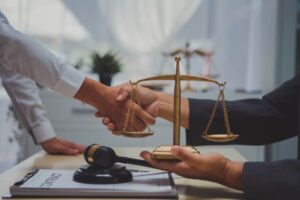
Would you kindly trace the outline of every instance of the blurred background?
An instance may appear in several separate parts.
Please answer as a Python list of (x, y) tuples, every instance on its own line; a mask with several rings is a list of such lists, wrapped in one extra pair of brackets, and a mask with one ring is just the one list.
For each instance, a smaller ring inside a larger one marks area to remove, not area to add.
[[(0, 9), (16, 29), (32, 37), (59, 57), (73, 64), (77, 69), (98, 80), (98, 76), (104, 73), (110, 74), (111, 86), (126, 82), (160, 74), (173, 73), (175, 65), (173, 56), (178, 54), (182, 57), (181, 66), (182, 73), (210, 77), (222, 81), (227, 81), (226, 94), (227, 99), (252, 98), (259, 98), (293, 76), (299, 69), (299, 20), (300, 4), (298, 0), (178, 0), (86, 0), (0, 0)], [(77, 101), (68, 99), (44, 88), (40, 88), (40, 94), (57, 135), (84, 144), (98, 143), (113, 146), (156, 146), (160, 144), (170, 144), (172, 140), (172, 124), (159, 119), (153, 128), (156, 132), (155, 136), (139, 140), (113, 136), (103, 126), (101, 121), (94, 118), (94, 110), (88, 106)], [(39, 150), (39, 147), (34, 145), (29, 135), (24, 131), (15, 114), (5, 90), (0, 85), (0, 172)], [(249, 160), (262, 161), (296, 157), (296, 140), (293, 138), (285, 142), (266, 146), (234, 146)], [(201, 83), (182, 83), (183, 96), (198, 98), (216, 98), (218, 89), (213, 86)], [(148, 87), (172, 93), (172, 83), (156, 82)], [(97, 68), (97, 62), (114, 63), (106, 69)], [(184, 130), (182, 130), (181, 143), (185, 143)]]

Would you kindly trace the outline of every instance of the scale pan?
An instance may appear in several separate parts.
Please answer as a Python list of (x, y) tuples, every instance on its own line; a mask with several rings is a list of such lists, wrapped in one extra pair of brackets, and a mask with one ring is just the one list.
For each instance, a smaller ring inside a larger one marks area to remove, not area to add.
[(141, 138), (150, 136), (154, 134), (154, 133), (153, 131), (149, 132), (140, 132), (126, 131), (127, 132), (123, 132), (122, 135), (126, 137), (137, 138)]
[(229, 142), (234, 140), (238, 138), (239, 136), (240, 135), (230, 134), (208, 134), (206, 135), (202, 135), (203, 138), (209, 141), (216, 142)]

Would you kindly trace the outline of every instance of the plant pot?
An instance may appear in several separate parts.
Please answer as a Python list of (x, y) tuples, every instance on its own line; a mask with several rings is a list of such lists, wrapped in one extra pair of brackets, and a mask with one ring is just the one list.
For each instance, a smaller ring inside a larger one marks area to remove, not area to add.
[(103, 74), (99, 74), (99, 81), (104, 84), (108, 86), (112, 85), (111, 84), (112, 79), (113, 75), (112, 73), (101, 73)]

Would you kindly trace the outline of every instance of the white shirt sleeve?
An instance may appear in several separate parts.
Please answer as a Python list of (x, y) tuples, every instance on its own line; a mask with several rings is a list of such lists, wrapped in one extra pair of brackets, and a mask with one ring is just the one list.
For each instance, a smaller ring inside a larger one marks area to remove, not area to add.
[(25, 76), (35, 81), (44, 86), (54, 90), (68, 97), (73, 97), (81, 86), (85, 78), (85, 75), (81, 73), (73, 67), (59, 59), (54, 55), (39, 44), (29, 37), (17, 31), (0, 15), (0, 67), (3, 67)]
[(55, 56), (29, 37), (17, 31), (9, 24), (4, 16), (0, 13), (0, 73), (4, 85), (12, 99), (20, 118), (28, 132), (33, 136), (36, 143), (42, 142), (55, 136), (55, 134), (50, 122), (46, 115), (46, 112), (41, 103), (36, 85), (29, 79), (33, 80), (44, 86), (54, 90), (68, 97), (73, 97), (81, 86), (85, 78), (85, 76), (68, 64), (60, 60)]
[(10, 70), (6, 70), (0, 67), (0, 76), (2, 80), (2, 83), (10, 97), (14, 106), (16, 112), (19, 119), (26, 130), (33, 138), (35, 143), (38, 144), (43, 142), (56, 136), (53, 128), (47, 116), (47, 113), (41, 102), (36, 84), (31, 80), (25, 77)]

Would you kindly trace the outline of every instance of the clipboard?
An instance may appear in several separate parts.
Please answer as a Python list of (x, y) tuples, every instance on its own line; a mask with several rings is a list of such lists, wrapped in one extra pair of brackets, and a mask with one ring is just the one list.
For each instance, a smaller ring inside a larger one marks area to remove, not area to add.
[[(70, 180), (74, 171), (72, 170), (37, 169), (29, 173), (21, 180), (12, 185), (9, 190), (11, 194), (2, 196), (4, 199), (17, 198), (82, 198), (80, 197), (89, 198), (125, 198), (136, 199), (146, 198), (157, 199), (155, 198), (164, 199), (179, 199), (171, 173), (165, 172), (133, 172), (133, 181), (128, 183), (114, 184), (89, 184), (77, 183), (72, 180)], [(68, 183), (72, 185), (63, 185)]]

